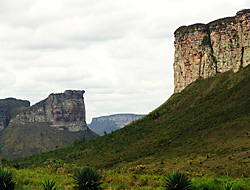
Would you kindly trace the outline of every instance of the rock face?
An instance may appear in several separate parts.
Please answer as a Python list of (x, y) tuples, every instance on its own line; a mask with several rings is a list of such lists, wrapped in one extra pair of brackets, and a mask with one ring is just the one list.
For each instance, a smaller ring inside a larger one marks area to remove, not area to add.
[(108, 134), (109, 133), (112, 131), (113, 131), (117, 130), (134, 121), (146, 115), (130, 114), (113, 114), (115, 115), (97, 117), (92, 119), (91, 123), (88, 125), (90, 128), (91, 129), (100, 135), (103, 135), (105, 130)]
[(50, 123), (51, 127), (55, 127), (61, 130), (67, 129), (68, 131), (73, 132), (82, 131), (87, 130), (87, 127), (85, 117), (85, 107), (83, 97), (84, 91), (79, 90), (79, 91), (66, 90), (64, 93), (54, 94), (50, 94), (49, 97), (31, 107), (26, 111), (19, 114), (15, 118), (10, 121), (10, 123), (14, 124), (20, 124), (40, 122), (46, 122)]
[(89, 129), (86, 124), (85, 115), (85, 108), (83, 95), (85, 91), (81, 90), (68, 90), (63, 93), (51, 94), (44, 100), (30, 107), (29, 106), (29, 101), (25, 108), (26, 109), (17, 110), (9, 109), (12, 111), (7, 112), (0, 107), (1, 115), (0, 119), (2, 125), (5, 128), (0, 135), (0, 156), (4, 156), (10, 158), (19, 158), (57, 149), (70, 145), (77, 141), (81, 141), (95, 138), (99, 136)]
[(4, 130), (8, 125), (10, 121), (11, 118), (15, 117), (16, 114), (20, 111), (24, 109), (29, 107), (30, 106), (30, 102), (25, 100), (19, 100), (12, 98), (8, 98), (0, 100), (0, 132)]
[(182, 26), (175, 31), (175, 43), (174, 41), (175, 49), (174, 76), (174, 83), (175, 87), (174, 92), (179, 92), (192, 82), (199, 78), (203, 78), (205, 79), (214, 76), (218, 73), (225, 72), (229, 70), (238, 71), (240, 68), (248, 65), (250, 60), (250, 9), (246, 9), (238, 12), (235, 17), (230, 17), (221, 19), (205, 24), (198, 24), (187, 26)]

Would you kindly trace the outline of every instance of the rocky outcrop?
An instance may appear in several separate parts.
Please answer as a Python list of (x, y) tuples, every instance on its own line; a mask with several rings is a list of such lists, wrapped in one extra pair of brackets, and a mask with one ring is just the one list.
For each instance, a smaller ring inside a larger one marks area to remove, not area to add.
[(11, 118), (15, 117), (16, 114), (24, 109), (29, 107), (30, 106), (30, 102), (25, 100), (18, 100), (14, 98), (8, 98), (0, 100), (0, 132), (4, 130), (8, 125)]
[(174, 76), (175, 92), (179, 92), (192, 82), (199, 78), (203, 78), (205, 79), (214, 76), (218, 73), (225, 72), (232, 69), (235, 73), (239, 68), (247, 66), (250, 60), (250, 9), (238, 11), (235, 17), (230, 17), (221, 19), (205, 24), (198, 24), (187, 26), (182, 26), (175, 31), (175, 43), (174, 41), (175, 49)]
[(104, 131), (108, 133), (109, 133), (112, 131), (113, 131), (117, 130), (134, 121), (146, 115), (132, 114), (113, 114), (115, 115), (104, 116), (93, 118), (90, 124), (87, 125), (91, 128), (89, 129), (91, 129), (100, 135), (104, 135)]
[[(83, 95), (85, 91), (81, 90), (67, 90), (63, 93), (51, 94), (44, 100), (30, 107), (27, 106), (24, 110), (17, 112), (11, 111), (11, 118), (4, 130), (0, 136), (0, 155), (10, 158), (19, 158), (53, 150), (73, 144), (75, 142), (80, 142), (98, 137), (99, 136), (87, 127), (85, 117), (85, 108)], [(7, 115), (8, 117), (8, 112), (3, 111)]]
[(83, 131), (87, 130), (87, 127), (85, 117), (85, 107), (84, 102), (83, 95), (85, 91), (81, 90), (75, 91), (77, 90), (66, 90), (64, 93), (50, 94), (49, 97), (31, 107), (27, 110), (19, 114), (13, 119), (9, 122), (12, 124), (23, 124), (27, 123), (46, 122), (50, 123), (50, 126), (56, 128), (60, 130), (67, 130), (71, 132)]

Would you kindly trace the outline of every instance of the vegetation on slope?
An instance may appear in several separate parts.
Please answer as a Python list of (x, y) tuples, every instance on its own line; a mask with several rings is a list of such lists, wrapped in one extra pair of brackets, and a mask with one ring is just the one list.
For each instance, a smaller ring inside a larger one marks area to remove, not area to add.
[(11, 119), (12, 118), (16, 116), (16, 115), (30, 106), (30, 102), (26, 100), (18, 100), (14, 98), (7, 98), (5, 99), (0, 99), (0, 109), (1, 109), (7, 112), (7, 114), (9, 114)]
[(66, 130), (59, 130), (50, 126), (48, 122), (35, 122), (37, 123), (17, 124), (10, 124), (4, 131), (0, 139), (0, 153), (8, 157), (15, 158), (33, 155), (48, 151), (58, 149), (64, 147), (77, 141), (81, 142), (84, 136), (86, 140), (96, 137), (95, 133), (89, 130), (76, 132), (70, 132)]
[(168, 171), (183, 171), (199, 175), (215, 175), (219, 176), (226, 175), (235, 177), (238, 176), (249, 176), (250, 162), (250, 125), (250, 90), (249, 86), (250, 82), (250, 65), (236, 73), (230, 72), (219, 74), (216, 77), (205, 80), (199, 79), (187, 87), (181, 92), (173, 95), (170, 99), (157, 109), (143, 118), (119, 130), (112, 133), (87, 142), (50, 152), (18, 160), (12, 163), (18, 164), (22, 167), (36, 167), (46, 165), (48, 160), (62, 160), (64, 163), (89, 166), (99, 168), (130, 167), (142, 164), (146, 165), (150, 169), (160, 169)]

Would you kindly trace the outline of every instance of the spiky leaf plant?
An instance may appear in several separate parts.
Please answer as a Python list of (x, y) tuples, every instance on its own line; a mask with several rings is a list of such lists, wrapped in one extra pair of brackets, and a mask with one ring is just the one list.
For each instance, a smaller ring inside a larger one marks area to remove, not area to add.
[(191, 182), (186, 175), (177, 171), (178, 172), (169, 173), (166, 177), (166, 181), (165, 186), (167, 190), (190, 190), (191, 188)]
[(15, 186), (15, 184), (13, 180), (12, 173), (10, 172), (11, 171), (5, 168), (1, 168), (0, 171), (0, 189), (3, 190), (14, 190)]
[(225, 183), (224, 185), (223, 183), (222, 190), (233, 190), (233, 184), (231, 183)]
[(43, 185), (44, 190), (56, 190), (57, 189), (56, 182), (52, 180), (53, 181), (47, 180), (44, 181), (46, 182), (42, 182), (42, 187)]
[(75, 189), (80, 190), (99, 190), (101, 189), (100, 184), (101, 186), (101, 176), (99, 172), (96, 169), (92, 168), (80, 168), (80, 169), (76, 171), (73, 178), (74, 178), (76, 184)]

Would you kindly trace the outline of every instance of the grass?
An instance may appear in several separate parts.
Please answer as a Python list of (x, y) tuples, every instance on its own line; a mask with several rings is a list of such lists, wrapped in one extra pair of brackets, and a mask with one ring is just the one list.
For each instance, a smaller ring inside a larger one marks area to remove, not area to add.
[[(16, 124), (12, 124), (7, 127), (3, 133), (2, 137), (0, 139), (1, 149), (2, 155), (9, 156), (13, 158), (28, 156), (35, 154), (39, 154), (39, 153), (57, 149), (67, 146), (74, 143), (74, 141), (81, 140), (86, 135), (88, 140), (88, 138), (92, 138), (95, 136), (94, 133), (88, 130), (86, 131), (81, 131), (72, 133), (65, 130), (57, 130), (56, 128), (50, 127), (49, 123), (43, 122), (39, 123), (28, 123), (24, 125)], [(31, 133), (33, 135), (27, 135)]]
[[(151, 170), (144, 166), (136, 166), (138, 167), (124, 168), (115, 168), (107, 170), (101, 170), (102, 179), (102, 183), (101, 187), (104, 189), (142, 189), (140, 190), (147, 189), (157, 190), (164, 189), (166, 176), (167, 172), (162, 171)], [(68, 171), (67, 168), (58, 170), (51, 170), (51, 168), (36, 168), (34, 169), (24, 169), (18, 170), (14, 169), (12, 170), (17, 190), (42, 190), (43, 188), (41, 184), (48, 179), (55, 182), (58, 190), (72, 190), (75, 186), (73, 177), (74, 171)], [(228, 177), (194, 177), (188, 173), (186, 173), (191, 180), (192, 186), (191, 190), (200, 190), (204, 189), (211, 190), (217, 189), (218, 190), (223, 190), (224, 184), (232, 184), (234, 190), (235, 189), (246, 190), (250, 189), (250, 178), (239, 178), (235, 179)], [(74, 168), (75, 171), (80, 168)]]
[(69, 173), (51, 172), (49, 169), (45, 168), (36, 168), (35, 170), (29, 169), (13, 170), (14, 175), (14, 179), (16, 182), (16, 189), (19, 190), (31, 190), (35, 189), (38, 190), (42, 190), (43, 188), (42, 184), (43, 182), (48, 180), (55, 181), (57, 186), (57, 190), (68, 189), (73, 189), (74, 183), (73, 185), (73, 180), (72, 178), (73, 174)]
[(200, 79), (191, 84), (181, 92), (174, 95), (162, 105), (148, 115), (119, 130), (93, 140), (50, 152), (21, 159), (12, 162), (12, 164), (19, 164), (21, 168), (27, 168), (43, 167), (50, 159), (55, 160), (61, 160), (67, 164), (75, 164), (79, 166), (83, 165), (100, 169), (107, 169), (115, 167), (132, 167), (138, 165), (146, 165), (151, 169), (163, 169), (169, 172), (175, 171), (194, 172), (211, 176), (249, 177), (250, 163), (249, 153), (250, 149), (250, 143), (248, 135), (250, 131), (249, 125), (250, 121), (250, 88), (248, 87), (250, 82), (250, 65), (236, 73), (230, 72), (219, 74), (216, 77), (205, 80)]

